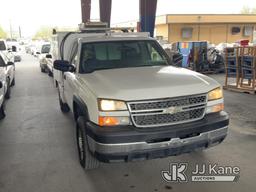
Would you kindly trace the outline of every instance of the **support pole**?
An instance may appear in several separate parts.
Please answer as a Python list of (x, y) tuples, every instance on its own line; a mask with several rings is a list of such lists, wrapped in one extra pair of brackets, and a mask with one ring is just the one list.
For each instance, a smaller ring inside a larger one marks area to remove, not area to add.
[(99, 0), (100, 12), (100, 18), (101, 22), (105, 22), (108, 23), (108, 27), (110, 27), (111, 21), (111, 14), (112, 0)]
[(150, 36), (152, 37), (154, 36), (155, 22), (156, 12), (157, 4), (157, 0), (140, 0), (140, 21), (141, 31), (144, 32), (150, 32)]
[(90, 20), (91, 8), (91, 0), (81, 0), (81, 5), (82, 19), (82, 23), (85, 23), (89, 21)]

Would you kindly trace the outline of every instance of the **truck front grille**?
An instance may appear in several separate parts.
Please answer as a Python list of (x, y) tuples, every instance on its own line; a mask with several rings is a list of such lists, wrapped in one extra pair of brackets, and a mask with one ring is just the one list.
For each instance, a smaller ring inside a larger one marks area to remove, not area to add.
[(140, 127), (147, 127), (164, 126), (183, 123), (195, 121), (203, 118), (204, 117), (207, 99), (206, 95), (195, 95), (193, 96), (188, 96), (184, 97), (172, 98), (157, 100), (144, 101), (128, 102), (128, 105), (132, 120), (135, 126)]

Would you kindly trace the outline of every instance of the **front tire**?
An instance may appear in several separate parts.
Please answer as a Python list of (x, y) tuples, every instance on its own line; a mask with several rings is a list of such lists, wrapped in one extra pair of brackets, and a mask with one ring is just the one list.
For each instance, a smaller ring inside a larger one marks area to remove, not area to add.
[(79, 160), (80, 164), (85, 170), (89, 170), (98, 168), (100, 164), (100, 163), (92, 154), (89, 149), (86, 134), (86, 127), (85, 118), (81, 116), (79, 116), (76, 123), (76, 133), (77, 145)]
[(7, 99), (10, 99), (11, 95), (11, 87), (10, 80), (8, 80), (7, 83), (7, 91), (5, 95), (6, 100)]
[(0, 120), (4, 119), (6, 115), (5, 111), (5, 107), (4, 102), (0, 108)]
[(48, 69), (48, 75), (49, 77), (53, 77), (53, 73)]
[(68, 113), (70, 110), (69, 106), (68, 105), (68, 104), (63, 102), (61, 97), (60, 94), (60, 89), (58, 88), (59, 103), (61, 111), (64, 113)]
[(13, 80), (11, 84), (11, 86), (15, 86), (15, 78), (13, 78)]
[(46, 72), (44, 68), (40, 67), (41, 68), (41, 72), (44, 73)]

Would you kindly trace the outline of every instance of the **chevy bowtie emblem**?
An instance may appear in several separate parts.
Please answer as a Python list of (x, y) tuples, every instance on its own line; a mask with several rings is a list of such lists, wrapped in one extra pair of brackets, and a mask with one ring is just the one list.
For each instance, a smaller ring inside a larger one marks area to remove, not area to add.
[(182, 107), (170, 107), (168, 108), (163, 111), (164, 113), (173, 114), (178, 113), (182, 111), (183, 111)]

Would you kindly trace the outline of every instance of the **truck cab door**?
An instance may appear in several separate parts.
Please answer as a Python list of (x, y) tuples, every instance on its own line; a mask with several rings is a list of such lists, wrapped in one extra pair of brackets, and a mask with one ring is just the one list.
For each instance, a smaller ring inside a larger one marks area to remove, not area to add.
[[(71, 110), (73, 110), (73, 96), (75, 91), (76, 79), (76, 72), (65, 72), (63, 76), (64, 86), (64, 95), (66, 103), (68, 104)], [(77, 65), (78, 61), (78, 44), (76, 43), (74, 43), (71, 53), (70, 57), (69, 62), (76, 67), (79, 65)]]

